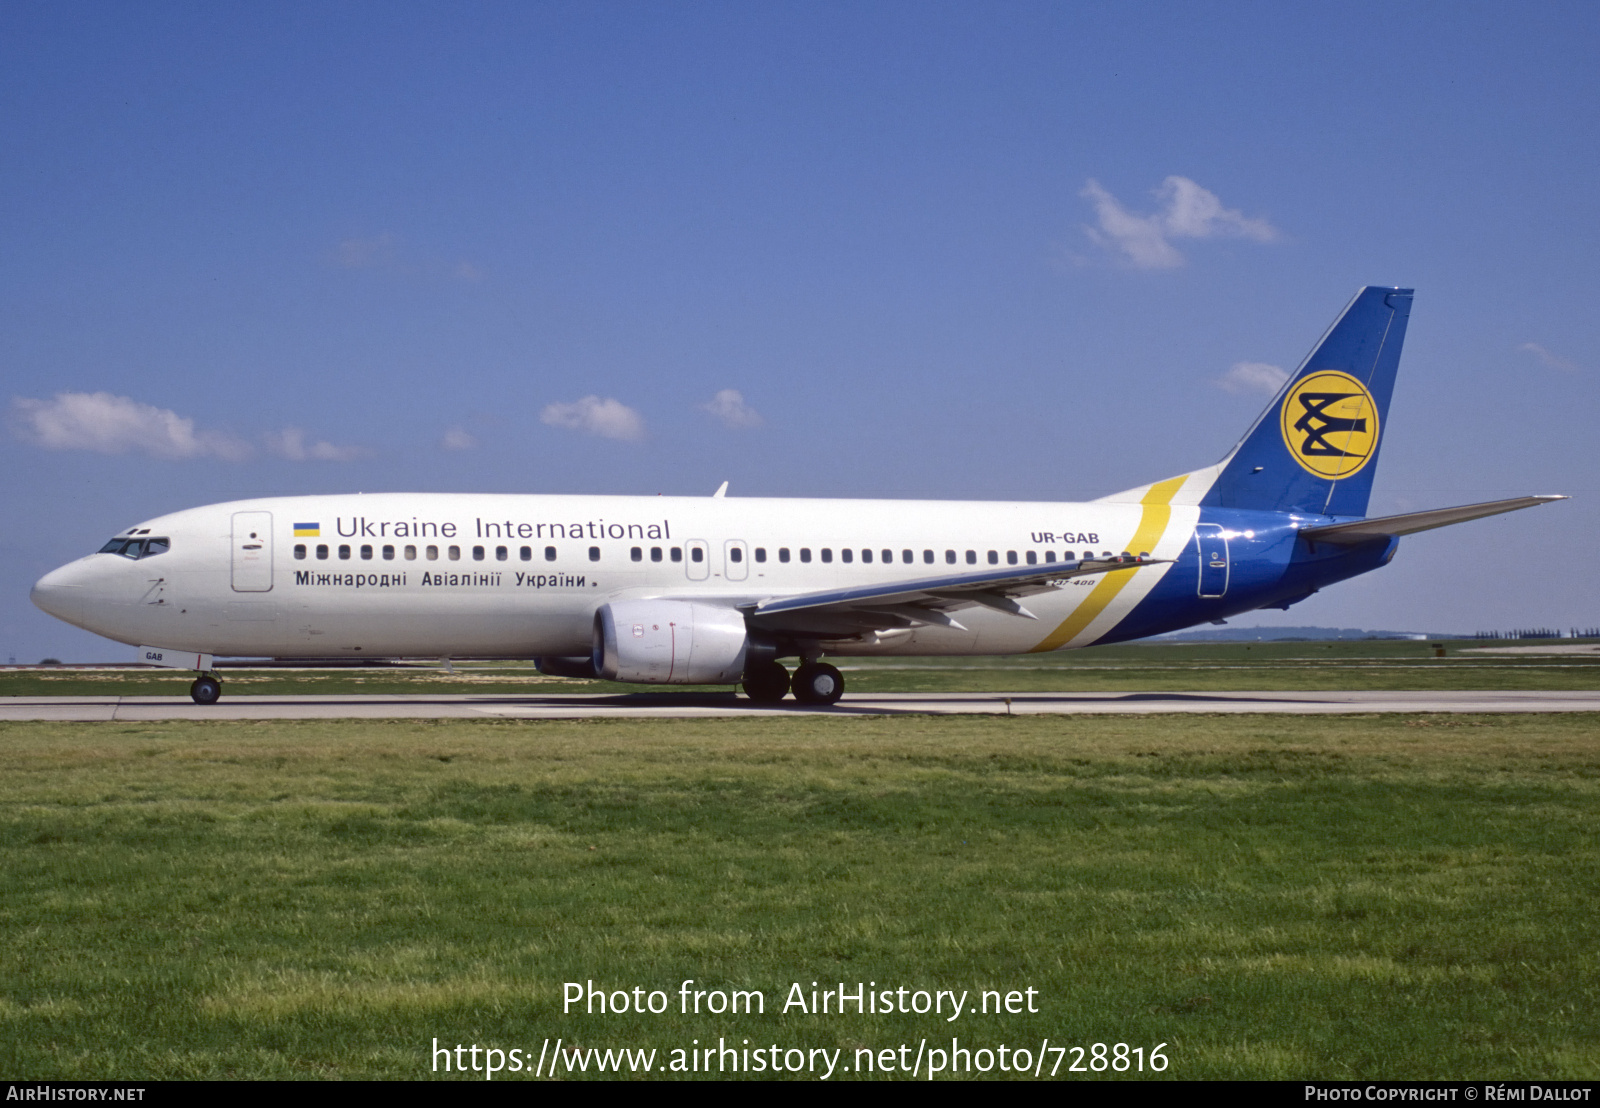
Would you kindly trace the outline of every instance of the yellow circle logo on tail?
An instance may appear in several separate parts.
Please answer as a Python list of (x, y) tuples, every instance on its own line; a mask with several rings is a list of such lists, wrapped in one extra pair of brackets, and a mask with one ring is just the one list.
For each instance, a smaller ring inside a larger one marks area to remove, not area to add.
[(1367, 388), (1353, 376), (1337, 371), (1317, 371), (1296, 382), (1282, 404), (1280, 422), (1283, 439), (1291, 455), (1304, 469), (1320, 477), (1337, 480), (1359, 472), (1375, 452), (1379, 439), (1379, 422), (1376, 403)]

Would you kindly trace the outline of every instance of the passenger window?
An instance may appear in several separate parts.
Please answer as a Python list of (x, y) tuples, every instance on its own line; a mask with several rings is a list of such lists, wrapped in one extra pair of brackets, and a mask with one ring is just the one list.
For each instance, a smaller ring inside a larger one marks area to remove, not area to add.
[(967, 550), (965, 553), (965, 559), (967, 564), (977, 564), (977, 556), (975, 551), (971, 550)]
[(657, 563), (661, 562), (663, 557), (662, 547), (652, 547), (650, 557), (652, 562)]
[(1018, 556), (1016, 551), (1012, 550), (1013, 551), (1007, 551), (1006, 560), (1007, 558), (1007, 564), (1014, 565), (1018, 564)]
[(670, 549), (670, 560), (674, 563), (678, 563), (682, 561), (682, 549), (675, 547)]
[(588, 550), (589, 561), (596, 562), (600, 560), (600, 548), (597, 546), (591, 546)]
[(392, 545), (384, 545), (382, 549), (382, 556), (384, 560), (394, 560), (396, 555), (395, 547)]
[(438, 560), (439, 554), (438, 546), (432, 545), (428, 545), (425, 551), (426, 559), (430, 561)]
[(790, 563), (790, 548), (779, 548), (778, 557), (780, 563)]
[(557, 558), (557, 549), (553, 546), (547, 546), (544, 551), (544, 557), (547, 562), (554, 562)]
[(1026, 560), (1027, 564), (1032, 565), (1037, 563), (1037, 553), (1031, 550), (1026, 553)]
[(531, 546), (522, 546), (519, 550), (520, 561), (527, 562), (532, 560), (533, 554)]
[(754, 551), (754, 558), (757, 563), (766, 563), (766, 552), (765, 548), (757, 547)]
[(351, 556), (351, 547), (346, 544), (341, 544), (338, 549), (338, 556), (340, 560), (349, 560)]
[(743, 552), (741, 548), (737, 547), (733, 547), (729, 549), (729, 558), (734, 563), (741, 563), (743, 559)]
[(450, 561), (459, 561), (461, 555), (459, 546), (452, 545), (447, 548), (447, 556)]
[(363, 544), (360, 549), (360, 556), (362, 560), (372, 560), (373, 556), (373, 547), (369, 544)]
[(643, 552), (641, 547), (636, 546), (631, 548), (630, 553), (630, 559), (634, 562), (641, 562), (643, 559)]
[(1107, 560), (1112, 559), (1115, 555), (1110, 551), (1103, 551), (1101, 555), (1101, 559)]
[(999, 559), (998, 552), (994, 550), (987, 551), (987, 562), (992, 565), (998, 564)]
[(1056, 559), (1055, 553), (1052, 549), (1045, 552), (1045, 561), (1048, 563), (1053, 563)]
[[(889, 564), (893, 562), (893, 551), (885, 548), (882, 552), (882, 560), (885, 564)], [(912, 558), (910, 551), (905, 551), (905, 561), (910, 562)]]
[(704, 550), (700, 547), (693, 547), (690, 552), (691, 562), (699, 563), (704, 560)]
[(956, 564), (957, 560), (956, 551), (947, 549), (945, 553), (945, 560), (947, 564)]
[(496, 551), (496, 557), (497, 561), (507, 561), (509, 556), (508, 548), (504, 546), (497, 546)]
[(810, 548), (801, 548), (799, 552), (799, 558), (802, 563), (810, 563), (812, 559), (812, 554)]
[(831, 563), (833, 559), (833, 554), (831, 548), (822, 548), (820, 552), (820, 560), (824, 563)]
[(416, 560), (417, 556), (417, 547), (414, 545), (407, 545), (404, 549), (404, 558), (408, 561)]
[(329, 556), (329, 547), (325, 544), (319, 544), (316, 548), (316, 556), (318, 560), (327, 560)]
[(472, 547), (472, 556), (474, 561), (482, 561), (485, 557), (485, 548), (481, 545)]
[(303, 544), (296, 544), (293, 549), (295, 560), (304, 560), (307, 556), (307, 547)]
[[(842, 562), (847, 564), (852, 562), (853, 552), (850, 548), (843, 548), (840, 553)], [(828, 551), (824, 549), (824, 561), (828, 561)]]

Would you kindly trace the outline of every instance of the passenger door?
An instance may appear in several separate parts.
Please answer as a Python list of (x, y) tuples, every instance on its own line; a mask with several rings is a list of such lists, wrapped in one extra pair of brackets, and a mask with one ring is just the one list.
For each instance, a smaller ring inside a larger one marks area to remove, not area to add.
[(1198, 595), (1203, 598), (1219, 598), (1225, 595), (1228, 586), (1230, 570), (1229, 548), (1226, 532), (1219, 524), (1199, 524), (1196, 529), (1196, 542), (1199, 554), (1199, 576)]
[(272, 516), (270, 512), (235, 512), (232, 517), (232, 589), (237, 592), (269, 592), (273, 586)]

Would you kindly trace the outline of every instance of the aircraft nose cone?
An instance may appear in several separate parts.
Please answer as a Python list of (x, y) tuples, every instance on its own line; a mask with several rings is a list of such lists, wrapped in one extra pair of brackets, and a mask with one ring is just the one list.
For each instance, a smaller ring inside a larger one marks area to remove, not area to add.
[(81, 625), (83, 609), (83, 588), (72, 579), (76, 576), (72, 571), (72, 567), (68, 566), (52, 571), (37, 581), (31, 589), (30, 598), (35, 605), (43, 611), (57, 618), (76, 625)]

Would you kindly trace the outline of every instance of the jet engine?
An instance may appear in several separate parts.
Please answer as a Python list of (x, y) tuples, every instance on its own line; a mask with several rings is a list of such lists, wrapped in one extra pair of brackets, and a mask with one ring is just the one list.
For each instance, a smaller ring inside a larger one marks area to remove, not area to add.
[(742, 680), (750, 647), (744, 616), (737, 610), (693, 602), (658, 600), (641, 600), (606, 604), (597, 611), (595, 621), (594, 668), (602, 678), (627, 682), (689, 684), (734, 684)]

